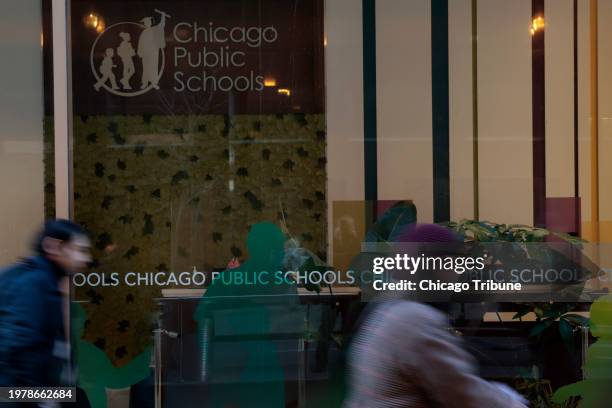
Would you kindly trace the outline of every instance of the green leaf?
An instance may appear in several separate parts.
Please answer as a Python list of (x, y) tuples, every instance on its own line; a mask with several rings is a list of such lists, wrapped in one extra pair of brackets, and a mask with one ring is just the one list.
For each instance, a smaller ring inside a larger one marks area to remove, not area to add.
[(589, 319), (583, 316), (575, 314), (566, 314), (561, 317), (564, 319), (566, 319), (571, 323), (585, 327), (589, 327), (590, 323)]
[(543, 229), (537, 229), (532, 232), (533, 237), (537, 239), (542, 239), (548, 235), (549, 235), (549, 232), (547, 230)]
[(380, 242), (393, 241), (405, 230), (407, 226), (416, 222), (416, 208), (412, 202), (404, 201), (400, 201), (384, 213), (369, 229), (366, 235), (365, 242)]
[(534, 308), (534, 313), (535, 313), (537, 318), (540, 319), (543, 317), (544, 313), (543, 309), (539, 306)]
[(566, 311), (560, 311), (553, 308), (545, 311), (544, 310), (543, 317), (549, 318), (553, 318), (555, 319), (560, 317)]
[(541, 335), (546, 329), (552, 325), (554, 321), (553, 319), (545, 319), (535, 325), (532, 329), (529, 335), (533, 337)]
[(144, 225), (142, 230), (142, 234), (143, 236), (153, 234), (153, 233), (155, 229), (152, 216), (151, 214), (145, 213), (144, 216)]

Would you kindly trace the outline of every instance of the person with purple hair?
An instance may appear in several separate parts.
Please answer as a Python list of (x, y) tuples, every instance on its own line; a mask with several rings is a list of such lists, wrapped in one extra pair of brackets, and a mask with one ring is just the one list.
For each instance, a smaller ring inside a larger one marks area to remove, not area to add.
[(400, 242), (425, 243), (452, 243), (461, 242), (461, 238), (455, 232), (448, 228), (435, 224), (411, 224), (399, 235), (397, 240)]

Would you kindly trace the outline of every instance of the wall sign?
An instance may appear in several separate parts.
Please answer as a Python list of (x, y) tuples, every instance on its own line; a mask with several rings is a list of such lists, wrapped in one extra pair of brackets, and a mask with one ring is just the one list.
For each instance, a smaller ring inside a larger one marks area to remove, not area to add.
[(72, 11), (73, 83), (76, 114), (165, 114), (252, 113), (322, 113), (324, 88), (323, 57), (324, 53), (322, 0), (289, 1), (271, 0), (250, 1), (244, 0), (183, 0), (167, 2), (74, 1)]

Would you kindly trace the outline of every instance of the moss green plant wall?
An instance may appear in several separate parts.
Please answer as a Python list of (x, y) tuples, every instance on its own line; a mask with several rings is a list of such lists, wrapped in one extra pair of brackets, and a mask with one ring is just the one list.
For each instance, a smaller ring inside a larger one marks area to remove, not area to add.
[[(282, 225), (307, 248), (325, 259), (327, 219), (325, 157), (325, 115), (286, 114), (282, 115), (250, 115), (160, 116), (74, 117), (74, 218), (91, 232), (95, 262), (92, 271), (108, 273), (114, 272), (191, 271), (194, 266), (201, 271), (224, 267), (232, 257), (246, 259), (245, 239), (250, 226), (259, 221), (272, 221)], [(157, 286), (128, 287), (121, 285), (110, 287), (78, 287), (75, 298), (86, 301), (87, 321), (84, 338), (104, 350), (116, 365), (123, 365), (144, 349), (151, 339), (151, 323), (157, 307), (153, 299), (161, 294)], [(53, 214), (53, 156), (46, 156), (46, 210), (48, 216)], [(47, 151), (53, 153), (52, 139), (47, 139)], [(52, 134), (52, 124), (46, 122), (47, 135)]]

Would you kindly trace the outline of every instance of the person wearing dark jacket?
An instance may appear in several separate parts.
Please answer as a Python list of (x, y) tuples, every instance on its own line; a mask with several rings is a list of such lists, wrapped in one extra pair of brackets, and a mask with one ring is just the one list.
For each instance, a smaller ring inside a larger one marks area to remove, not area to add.
[(67, 361), (69, 353), (66, 341), (65, 318), (65, 289), (70, 275), (84, 269), (91, 260), (89, 240), (85, 231), (78, 225), (66, 220), (54, 220), (46, 223), (34, 242), (35, 255), (5, 269), (0, 271), (0, 387), (33, 386), (64, 386), (61, 376), (61, 372)]

